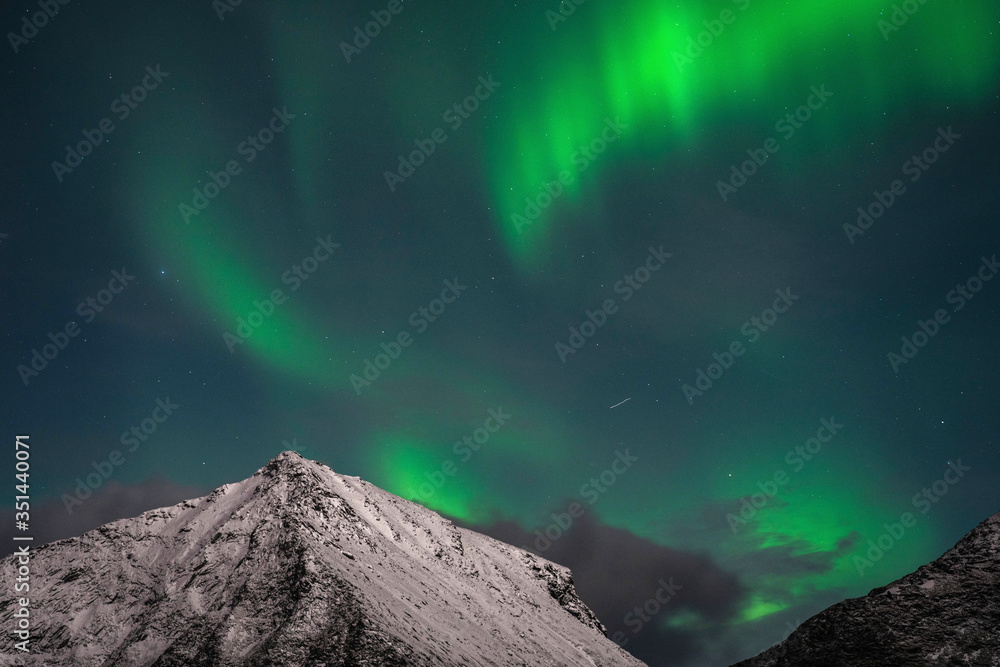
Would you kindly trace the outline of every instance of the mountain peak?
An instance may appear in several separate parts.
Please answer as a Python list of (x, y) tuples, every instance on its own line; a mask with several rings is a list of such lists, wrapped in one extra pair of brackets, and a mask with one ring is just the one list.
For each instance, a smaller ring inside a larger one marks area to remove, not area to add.
[[(106, 525), (73, 539), (42, 546), (33, 554), (32, 590), (37, 603), (32, 654), (17, 664), (92, 667), (105, 664), (143, 664), (219, 666), (345, 664), (415, 665), (448, 664), (489, 665), (579, 664), (596, 665), (643, 665), (605, 637), (604, 628), (577, 595), (568, 569), (529, 553), (456, 526), (434, 512), (386, 492), (358, 478), (344, 476), (293, 451), (282, 452), (248, 479), (218, 488), (209, 495)], [(13, 590), (14, 564), (0, 571), (0, 584)], [(13, 614), (13, 600), (0, 600), (0, 614)]]
[(271, 494), (273, 500), (283, 507), (298, 504), (308, 505), (306, 499), (312, 497), (327, 497), (338, 494), (341, 480), (354, 479), (339, 475), (326, 465), (303, 457), (297, 452), (289, 450), (280, 453), (261, 468), (249, 479), (239, 484), (250, 486), (256, 484), (255, 494)]
[(297, 451), (293, 450), (284, 450), (271, 460), (270, 464), (271, 463), (278, 461), (290, 459), (304, 461), (308, 460), (301, 456)]
[(292, 472), (303, 468), (320, 467), (327, 467), (317, 462), (306, 459), (297, 452), (293, 450), (285, 450), (273, 458), (263, 467), (257, 471), (256, 475), (269, 476), (275, 476), (292, 473)]

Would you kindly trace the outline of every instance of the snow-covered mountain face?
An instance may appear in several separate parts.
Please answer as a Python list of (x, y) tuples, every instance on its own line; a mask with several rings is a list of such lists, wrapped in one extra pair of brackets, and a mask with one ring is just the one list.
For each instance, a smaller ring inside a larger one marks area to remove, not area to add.
[[(245, 481), (221, 487), (208, 496), (108, 524), (79, 537), (34, 549), (31, 558), (31, 653), (0, 654), (2, 665), (206, 667), (377, 665), (643, 665), (604, 636), (604, 628), (576, 594), (569, 570), (537, 556), (451, 524), (434, 512), (287, 451)], [(5, 559), (0, 577), (3, 590), (13, 591), (16, 556)], [(0, 609), (3, 618), (11, 619), (17, 601), (5, 598)]]
[(783, 642), (751, 659), (740, 662), (733, 667), (932, 667), (956, 666), (1000, 667), (1000, 517), (999, 513), (980, 524), (940, 558), (889, 585), (874, 589), (867, 596), (843, 601), (807, 620)]

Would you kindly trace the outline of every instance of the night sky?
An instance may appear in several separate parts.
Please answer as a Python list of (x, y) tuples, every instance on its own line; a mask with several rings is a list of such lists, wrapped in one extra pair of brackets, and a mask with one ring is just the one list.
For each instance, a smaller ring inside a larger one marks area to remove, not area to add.
[[(35, 1), (15, 0), (0, 12), (5, 34), (0, 249), (4, 357), (0, 385), (4, 439), (30, 434), (32, 517), (36, 539), (64, 537), (247, 477), (287, 448), (573, 568), (579, 592), (623, 646), (652, 665), (726, 665), (759, 652), (829, 604), (865, 593), (935, 558), (1000, 506), (998, 443), (998, 183), (1000, 7), (992, 0), (892, 4), (889, 0), (563, 2), (429, 2), (68, 2), (49, 20)], [(5, 553), (9, 551), (14, 489), (3, 487)]]

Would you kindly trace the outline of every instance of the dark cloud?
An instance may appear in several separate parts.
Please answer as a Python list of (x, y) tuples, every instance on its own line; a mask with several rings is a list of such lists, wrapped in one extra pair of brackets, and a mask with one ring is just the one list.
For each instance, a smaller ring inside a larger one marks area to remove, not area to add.
[[(88, 531), (115, 520), (136, 516), (146, 511), (176, 504), (184, 500), (206, 495), (209, 491), (198, 487), (182, 485), (160, 478), (152, 478), (138, 484), (125, 485), (113, 480), (96, 491), (79, 505), (73, 505), (71, 514), (62, 500), (52, 499), (42, 503), (31, 510), (31, 533), (34, 546), (81, 535)], [(0, 541), (3, 557), (13, 552), (13, 511), (4, 509), (0, 514)]]
[(771, 575), (794, 576), (805, 574), (816, 574), (828, 572), (834, 568), (835, 562), (850, 552), (861, 536), (856, 532), (852, 532), (838, 541), (835, 549), (824, 551), (813, 551), (814, 545), (807, 540), (800, 539), (779, 545), (767, 547), (760, 547), (741, 556), (742, 572), (757, 575)]
[[(625, 648), (651, 665), (681, 665), (697, 658), (705, 642), (737, 614), (747, 592), (736, 575), (723, 569), (706, 554), (696, 554), (660, 545), (625, 530), (602, 524), (590, 514), (583, 514), (566, 532), (547, 547), (535, 534), (510, 521), (498, 521), (488, 525), (471, 525), (455, 520), (458, 524), (528, 550), (570, 568), (579, 594), (607, 627), (609, 636), (626, 638)], [(697, 630), (665, 627), (668, 620), (679, 615), (698, 618)], [(668, 596), (663, 584), (679, 586), (673, 596), (662, 606), (652, 603), (659, 590), (661, 599)], [(646, 621), (633, 611), (648, 603), (651, 609), (661, 608)]]
[[(715, 547), (735, 539), (741, 544), (739, 559), (719, 563), (704, 552), (694, 552), (665, 546), (601, 522), (591, 514), (583, 514), (563, 535), (547, 544), (535, 533), (512, 521), (499, 520), (486, 525), (456, 523), (527, 550), (571, 568), (578, 593), (607, 627), (609, 637), (625, 638), (624, 648), (652, 666), (691, 667), (709, 664), (731, 664), (763, 650), (787, 637), (795, 626), (844, 597), (846, 591), (830, 590), (792, 597), (785, 585), (805, 574), (826, 573), (853, 548), (860, 536), (853, 531), (839, 540), (833, 550), (815, 551), (804, 540), (766, 548), (756, 522), (749, 522), (734, 535), (723, 517), (738, 501), (706, 504), (694, 513), (700, 520), (679, 526), (672, 536), (676, 539), (680, 533), (691, 539), (685, 543), (701, 543)], [(763, 583), (757, 591), (772, 599), (784, 599), (791, 607), (750, 622), (739, 622), (739, 612), (747, 605), (750, 592), (741, 582), (750, 578)], [(675, 595), (645, 622), (635, 608), (657, 609), (654, 599), (664, 583), (680, 585)]]
[[(667, 541), (688, 544), (724, 545), (728, 543), (734, 545), (740, 554), (738, 562), (733, 564), (732, 570), (741, 576), (770, 576), (793, 577), (805, 574), (819, 574), (831, 571), (834, 567), (836, 560), (849, 554), (860, 538), (858, 531), (852, 531), (839, 538), (833, 550), (817, 550), (816, 545), (805, 539), (797, 539), (776, 545), (768, 545), (773, 536), (760, 531), (760, 523), (754, 519), (730, 524), (729, 517), (739, 515), (741, 499), (706, 502), (695, 511), (693, 521), (677, 522), (666, 537)], [(778, 510), (788, 506), (787, 502), (779, 498), (771, 498), (766, 511)]]

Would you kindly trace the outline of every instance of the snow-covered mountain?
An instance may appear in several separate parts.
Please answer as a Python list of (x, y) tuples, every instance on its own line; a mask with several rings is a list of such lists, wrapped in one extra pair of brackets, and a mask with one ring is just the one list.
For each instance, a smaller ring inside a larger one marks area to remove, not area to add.
[(874, 589), (865, 597), (849, 599), (832, 606), (806, 621), (784, 641), (751, 659), (740, 662), (735, 667), (936, 667), (954, 666), (1000, 667), (1000, 517), (998, 513), (980, 524), (937, 560), (888, 585)]
[[(436, 513), (287, 451), (245, 481), (220, 487), (208, 496), (108, 524), (80, 537), (41, 546), (31, 556), (31, 652), (0, 655), (2, 665), (206, 667), (377, 665), (555, 665), (580, 666), (643, 665), (604, 636), (604, 628), (577, 595), (568, 569), (519, 549), (451, 524)], [(14, 591), (15, 556), (5, 559), (0, 579), (4, 591)], [(0, 615), (11, 620), (16, 601), (3, 598)]]

